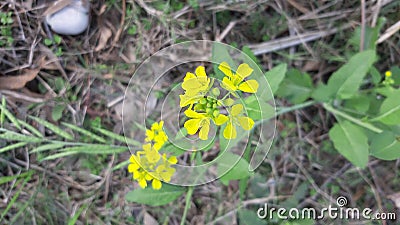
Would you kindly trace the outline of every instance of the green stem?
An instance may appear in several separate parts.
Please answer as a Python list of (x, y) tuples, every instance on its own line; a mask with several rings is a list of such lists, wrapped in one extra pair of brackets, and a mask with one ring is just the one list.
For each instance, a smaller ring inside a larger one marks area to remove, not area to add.
[(334, 108), (329, 104), (325, 103), (323, 103), (323, 107), (328, 111), (335, 115), (335, 116), (339, 116), (344, 118), (358, 125), (368, 129), (377, 133), (381, 133), (384, 131), (380, 129), (369, 123), (364, 122), (345, 113)]
[(179, 224), (183, 225), (185, 224), (185, 220), (186, 220), (187, 213), (191, 205), (191, 199), (193, 192), (194, 188), (195, 187), (192, 186), (188, 187), (188, 191), (186, 195), (185, 202), (185, 206), (184, 211), (182, 217), (181, 223)]
[(276, 112), (276, 116), (277, 116), (290, 112), (304, 108), (305, 108), (312, 105), (316, 104), (316, 101), (309, 101), (299, 104), (294, 105), (294, 106), (282, 108)]

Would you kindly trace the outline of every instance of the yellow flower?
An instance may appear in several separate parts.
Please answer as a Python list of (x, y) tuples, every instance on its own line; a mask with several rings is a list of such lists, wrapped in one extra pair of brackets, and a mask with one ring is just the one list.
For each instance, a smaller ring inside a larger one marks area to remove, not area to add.
[(187, 93), (186, 93), (183, 95), (178, 96), (180, 97), (180, 107), (182, 108), (188, 105), (193, 105), (193, 104), (198, 102), (198, 101), (204, 97), (205, 96), (201, 94), (197, 94), (193, 96), (191, 96)]
[(131, 155), (130, 159), (130, 163), (128, 166), (128, 172), (132, 174), (133, 179), (136, 180), (141, 188), (147, 188), (147, 181), (152, 181), (152, 188), (156, 190), (160, 189), (162, 186), (161, 180), (162, 181), (170, 182), (172, 176), (175, 172), (175, 169), (171, 167), (172, 164), (176, 164), (178, 160), (173, 156), (167, 159), (165, 152), (162, 157), (162, 163), (161, 160), (161, 156), (155, 148), (149, 143), (144, 145), (143, 146), (143, 151), (138, 151), (135, 155)]
[(244, 130), (250, 130), (254, 125), (254, 121), (250, 118), (245, 116), (241, 116), (241, 114), (243, 110), (243, 105), (241, 104), (235, 104), (237, 105), (233, 105), (230, 111), (229, 121), (223, 132), (223, 134), (224, 138), (229, 139), (235, 139), (237, 135), (237, 131), (236, 130), (235, 125), (237, 125), (241, 126)]
[(218, 114), (217, 116), (212, 115), (214, 114), (204, 113), (199, 113), (194, 111), (190, 109), (189, 109), (185, 111), (185, 115), (190, 118), (193, 118), (188, 120), (184, 123), (184, 127), (188, 130), (188, 134), (192, 135), (196, 133), (200, 128), (199, 137), (202, 140), (207, 140), (210, 127), (211, 119), (212, 119), (217, 126), (219, 126), (225, 123), (228, 119), (228, 117), (222, 114)]
[(390, 71), (386, 71), (385, 73), (385, 77), (391, 77), (392, 76), (392, 72)]
[(198, 66), (195, 71), (195, 74), (191, 73), (192, 72), (187, 72), (183, 82), (182, 87), (186, 92), (189, 96), (194, 96), (201, 92), (204, 92), (208, 90), (210, 82), (210, 78), (208, 78), (206, 74), (205, 69), (203, 66)]
[(157, 150), (159, 150), (162, 146), (168, 139), (168, 138), (164, 131), (163, 132), (163, 127), (164, 121), (160, 121), (159, 123), (156, 122), (152, 124), (150, 131), (148, 128), (146, 131), (146, 137), (145, 141), (148, 142), (154, 141), (154, 148)]
[(251, 93), (256, 93), (258, 89), (259, 83), (255, 80), (251, 80), (243, 81), (244, 79), (250, 75), (253, 71), (253, 69), (249, 67), (249, 65), (245, 63), (239, 65), (238, 69), (237, 69), (236, 73), (232, 73), (230, 66), (226, 62), (222, 62), (219, 66), (218, 68), (226, 75), (223, 79), (221, 84), (221, 88), (222, 87), (230, 92), (237, 97), (236, 93), (234, 93), (235, 91), (240, 90), (244, 92)]

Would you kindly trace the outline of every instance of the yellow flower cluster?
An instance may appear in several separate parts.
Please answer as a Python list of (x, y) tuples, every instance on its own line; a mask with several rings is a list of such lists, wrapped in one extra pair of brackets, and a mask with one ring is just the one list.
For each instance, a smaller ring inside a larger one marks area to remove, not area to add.
[(382, 84), (386, 85), (390, 86), (388, 85), (393, 85), (395, 82), (393, 78), (392, 77), (392, 72), (390, 71), (386, 71), (385, 74), (385, 78), (382, 82)]
[(175, 172), (175, 169), (171, 167), (173, 165), (177, 163), (177, 158), (174, 156), (167, 158), (166, 154), (160, 155), (159, 151), (164, 144), (168, 139), (168, 138), (163, 129), (163, 120), (158, 123), (153, 123), (150, 130), (146, 130), (146, 136), (145, 141), (147, 142), (142, 146), (143, 150), (138, 152), (130, 157), (130, 163), (128, 166), (128, 172), (133, 174), (133, 179), (137, 181), (140, 187), (143, 188), (147, 187), (147, 181), (152, 182), (152, 188), (156, 190), (160, 189), (162, 186), (162, 181), (169, 182), (172, 176)]
[[(180, 108), (188, 106), (184, 113), (189, 119), (184, 123), (184, 127), (188, 130), (188, 134), (193, 135), (199, 131), (199, 138), (207, 141), (210, 128), (212, 121), (217, 127), (227, 123), (223, 133), (224, 138), (228, 139), (232, 139), (236, 138), (237, 134), (235, 126), (240, 126), (246, 130), (250, 130), (254, 125), (254, 121), (250, 118), (243, 115), (243, 104), (234, 104), (234, 100), (229, 96), (239, 97), (238, 91), (249, 93), (256, 93), (259, 87), (257, 80), (244, 80), (254, 71), (248, 64), (244, 63), (239, 66), (236, 72), (233, 72), (227, 62), (222, 62), (218, 68), (225, 75), (220, 86), (228, 93), (221, 99), (217, 99), (222, 92), (217, 88), (212, 88), (215, 80), (208, 78), (203, 66), (196, 67), (195, 74), (189, 72), (185, 75), (182, 87), (185, 91), (184, 95), (180, 95)], [(227, 115), (224, 114), (222, 109), (228, 107)]]

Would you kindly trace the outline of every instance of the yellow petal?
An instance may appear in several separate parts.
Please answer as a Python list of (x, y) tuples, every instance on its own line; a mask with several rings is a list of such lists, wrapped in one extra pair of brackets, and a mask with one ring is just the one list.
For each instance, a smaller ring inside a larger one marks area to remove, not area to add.
[(243, 105), (241, 104), (237, 104), (233, 106), (232, 105), (231, 114), (231, 115), (235, 117), (240, 114), (243, 110)]
[(210, 127), (210, 123), (207, 119), (208, 122), (205, 122), (201, 129), (200, 128), (199, 137), (201, 140), (206, 140), (208, 139), (208, 135)]
[(236, 72), (236, 74), (242, 78), (242, 80), (250, 75), (253, 71), (253, 70), (248, 64), (244, 63), (242, 64), (240, 64)]
[(219, 126), (223, 124), (227, 121), (228, 121), (228, 117), (226, 115), (220, 114), (219, 113), (218, 117), (215, 118), (214, 121), (217, 126)]
[(225, 128), (223, 132), (223, 134), (224, 138), (229, 139), (235, 139), (237, 135), (236, 132), (236, 130), (233, 124), (231, 123), (233, 122), (229, 122)]
[(221, 84), (221, 87), (225, 89), (230, 92), (233, 92), (237, 90), (237, 87), (233, 84), (231, 80), (228, 79), (230, 78), (224, 77)]
[(251, 118), (247, 117), (239, 117), (238, 120), (241, 126), (242, 127), (244, 128), (242, 129), (249, 130), (254, 126), (254, 122)]
[(189, 79), (195, 78), (196, 77), (195, 74), (191, 73), (192, 72), (187, 72), (185, 78), (184, 76), (184, 81), (185, 81)]
[(183, 82), (182, 85), (181, 85), (184, 90), (195, 90), (201, 88), (202, 86), (197, 79), (198, 78), (190, 78), (192, 79), (188, 79)]
[(192, 135), (196, 133), (199, 128), (200, 124), (200, 120), (202, 119), (191, 119), (189, 120), (184, 123), (184, 127), (187, 129), (188, 133), (188, 134)]
[(146, 180), (144, 179), (142, 179), (138, 181), (139, 185), (142, 189), (146, 188), (147, 184)]
[(139, 166), (136, 164), (129, 164), (128, 167), (128, 172), (131, 173), (132, 173), (138, 169), (139, 169)]
[(199, 77), (206, 77), (207, 75), (206, 76), (205, 68), (202, 66), (198, 66), (195, 71), (195, 74)]
[(161, 181), (157, 179), (153, 179), (152, 183), (152, 187), (154, 190), (158, 190), (161, 189), (162, 185)]
[(178, 161), (176, 157), (175, 156), (171, 156), (168, 160), (168, 162), (172, 164), (176, 164)]
[(227, 62), (223, 62), (219, 65), (218, 69), (223, 72), (226, 76), (231, 77), (232, 77), (232, 72), (230, 67), (228, 63)]
[(256, 93), (258, 89), (259, 85), (257, 81), (255, 80), (249, 80), (244, 82), (239, 85), (238, 89), (244, 92), (251, 93)]
[(187, 117), (192, 118), (204, 118), (204, 115), (200, 113), (198, 113), (192, 110), (188, 109), (184, 112)]

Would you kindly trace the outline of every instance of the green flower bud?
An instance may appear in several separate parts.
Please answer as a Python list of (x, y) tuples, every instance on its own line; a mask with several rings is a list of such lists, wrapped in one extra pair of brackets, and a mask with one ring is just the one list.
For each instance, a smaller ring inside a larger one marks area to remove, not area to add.
[(207, 114), (211, 114), (212, 113), (212, 109), (211, 108), (207, 108), (206, 111)]
[(202, 98), (201, 100), (200, 98), (200, 102), (199, 100), (200, 104), (204, 104), (203, 105), (207, 103), (207, 99), (206, 98)]
[(217, 104), (215, 103), (211, 106), (215, 109), (217, 108)]
[(219, 110), (214, 110), (213, 112), (213, 116), (216, 117), (218, 117), (220, 113)]
[(218, 97), (220, 95), (220, 91), (219, 88), (213, 88), (212, 91), (213, 96)]

